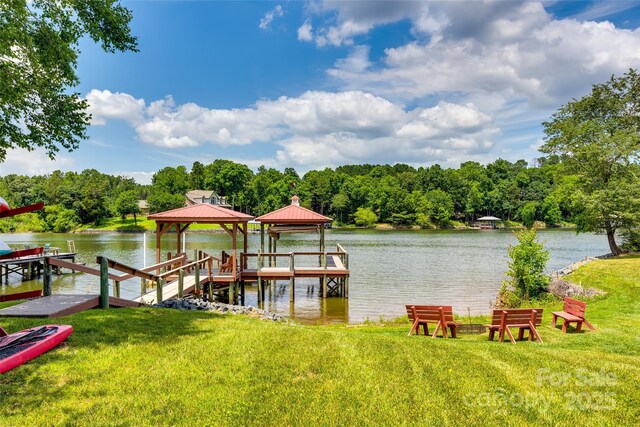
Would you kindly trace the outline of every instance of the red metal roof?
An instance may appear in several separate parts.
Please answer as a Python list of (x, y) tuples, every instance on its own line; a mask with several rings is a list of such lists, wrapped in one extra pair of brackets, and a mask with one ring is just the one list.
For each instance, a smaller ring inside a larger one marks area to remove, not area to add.
[(228, 223), (247, 222), (255, 217), (239, 212), (218, 206), (207, 204), (198, 204), (196, 205), (188, 206), (154, 214), (148, 216), (148, 219), (155, 220), (158, 222), (182, 222), (186, 223), (190, 222), (211, 223)]
[(298, 205), (292, 204), (279, 209), (256, 218), (257, 221), (268, 224), (323, 224), (332, 221), (332, 218), (327, 217), (305, 208)]

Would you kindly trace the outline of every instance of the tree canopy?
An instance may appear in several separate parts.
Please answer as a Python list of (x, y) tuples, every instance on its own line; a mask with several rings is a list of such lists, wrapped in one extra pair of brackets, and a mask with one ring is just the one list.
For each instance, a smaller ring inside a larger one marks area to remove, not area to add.
[(129, 26), (132, 17), (129, 10), (112, 1), (76, 0), (32, 0), (0, 0), (0, 162), (5, 161), (7, 149), (18, 148), (32, 149), (43, 147), (52, 159), (61, 148), (72, 150), (78, 147), (80, 140), (86, 138), (85, 130), (90, 118), (87, 112), (87, 102), (71, 90), (80, 82), (76, 73), (77, 58), (79, 54), (78, 41), (86, 34), (108, 52), (137, 51), (137, 40), (131, 33)]
[(554, 113), (550, 120), (543, 123), (546, 138), (541, 152), (559, 155), (567, 174), (576, 175), (571, 196), (578, 232), (605, 232), (612, 253), (616, 255), (622, 252), (615, 241), (615, 234), (618, 229), (636, 226), (640, 221), (640, 184), (637, 165), (640, 154), (640, 75), (633, 69), (619, 77), (612, 76), (606, 83), (594, 85), (590, 94), (571, 101)]

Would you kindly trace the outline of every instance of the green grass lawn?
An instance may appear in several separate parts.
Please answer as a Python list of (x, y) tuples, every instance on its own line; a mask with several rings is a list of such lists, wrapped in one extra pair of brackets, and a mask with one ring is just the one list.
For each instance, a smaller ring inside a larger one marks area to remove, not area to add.
[[(409, 325), (309, 326), (268, 322), (246, 317), (150, 308), (93, 310), (56, 321), (73, 325), (76, 330), (65, 345), (0, 377), (0, 425), (287, 425), (564, 425), (569, 426), (636, 425), (640, 417), (640, 275), (640, 256), (596, 261), (574, 273), (573, 280), (609, 293), (588, 304), (587, 317), (599, 330), (564, 334), (550, 326), (550, 310), (560, 308), (561, 303), (546, 304), (544, 325), (539, 329), (545, 343), (520, 342), (516, 345), (487, 341), (487, 335), (464, 335), (457, 339), (433, 339), (422, 336), (407, 337)], [(42, 320), (4, 319), (0, 323), (11, 331), (41, 324)]]
[[(136, 223), (131, 215), (123, 221), (120, 217), (114, 217), (106, 219), (99, 225), (90, 224), (81, 226), (77, 231), (92, 230), (127, 232), (156, 231), (156, 222), (153, 220), (149, 220), (143, 216), (138, 216)], [(189, 228), (189, 230), (221, 230), (220, 226), (216, 224), (192, 224)]]

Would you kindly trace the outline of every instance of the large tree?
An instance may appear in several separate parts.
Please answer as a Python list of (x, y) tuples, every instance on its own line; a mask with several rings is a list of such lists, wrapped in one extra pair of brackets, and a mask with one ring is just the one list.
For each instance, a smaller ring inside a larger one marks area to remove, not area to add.
[(90, 115), (86, 112), (87, 102), (71, 90), (80, 82), (76, 73), (77, 58), (79, 53), (78, 41), (87, 34), (107, 52), (124, 51), (136, 51), (137, 41), (130, 31), (131, 12), (113, 1), (77, 0), (0, 0), (0, 162), (5, 160), (7, 149), (20, 147), (30, 150), (42, 146), (52, 159), (61, 147), (70, 150), (77, 148), (80, 140), (86, 138), (85, 130), (89, 123)]
[(594, 85), (590, 94), (578, 100), (574, 99), (554, 113), (549, 121), (543, 123), (546, 139), (541, 151), (548, 154), (559, 154), (566, 167), (566, 171), (578, 177), (574, 199), (577, 212), (576, 221), (579, 232), (602, 232), (606, 234), (612, 254), (617, 255), (622, 253), (615, 240), (615, 234), (618, 229), (637, 225), (640, 220), (638, 214), (640, 210), (640, 183), (631, 165), (637, 163), (640, 152), (640, 76), (634, 69), (619, 77), (612, 76), (608, 82)]

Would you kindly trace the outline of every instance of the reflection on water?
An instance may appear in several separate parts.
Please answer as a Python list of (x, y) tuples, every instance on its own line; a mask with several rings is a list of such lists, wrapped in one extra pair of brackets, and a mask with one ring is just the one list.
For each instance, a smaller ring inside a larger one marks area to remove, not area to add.
[[(338, 242), (349, 252), (351, 273), (348, 300), (337, 297), (321, 299), (318, 279), (297, 279), (295, 287), (295, 305), (290, 307), (288, 281), (279, 282), (266, 293), (265, 308), (301, 321), (316, 323), (339, 322), (360, 322), (366, 319), (393, 318), (404, 314), (404, 304), (411, 303), (453, 305), (457, 312), (487, 313), (501, 285), (507, 265), (507, 247), (516, 242), (512, 232), (501, 230), (422, 231), (388, 231), (332, 230), (327, 233), (327, 250), (333, 250)], [(97, 255), (103, 255), (133, 266), (143, 266), (143, 236), (139, 234), (10, 234), (0, 235), (0, 239), (17, 249), (24, 244), (49, 244), (65, 249), (67, 240), (74, 240), (78, 256), (77, 261), (93, 266)], [(578, 235), (569, 230), (543, 230), (539, 234), (552, 255), (547, 268), (553, 271), (589, 255), (599, 255), (608, 252), (604, 236)], [(65, 274), (54, 277), (54, 293), (98, 293), (99, 286), (97, 277), (84, 274)], [(208, 234), (192, 233), (187, 235), (186, 249), (190, 254), (196, 248), (213, 254), (230, 248), (230, 239), (224, 234)], [(317, 250), (317, 235), (298, 234), (284, 237), (278, 244), (278, 252)], [(13, 276), (9, 285), (2, 285), (1, 293), (8, 293), (41, 288), (40, 280), (21, 282)], [(140, 294), (140, 283), (135, 279), (122, 284), (121, 296), (132, 298)], [(150, 265), (155, 258), (155, 236), (147, 235), (146, 260)], [(245, 304), (257, 306), (257, 286), (246, 286)], [(175, 251), (173, 235), (163, 238), (162, 252)], [(249, 235), (249, 252), (258, 251), (259, 239), (258, 235)]]

